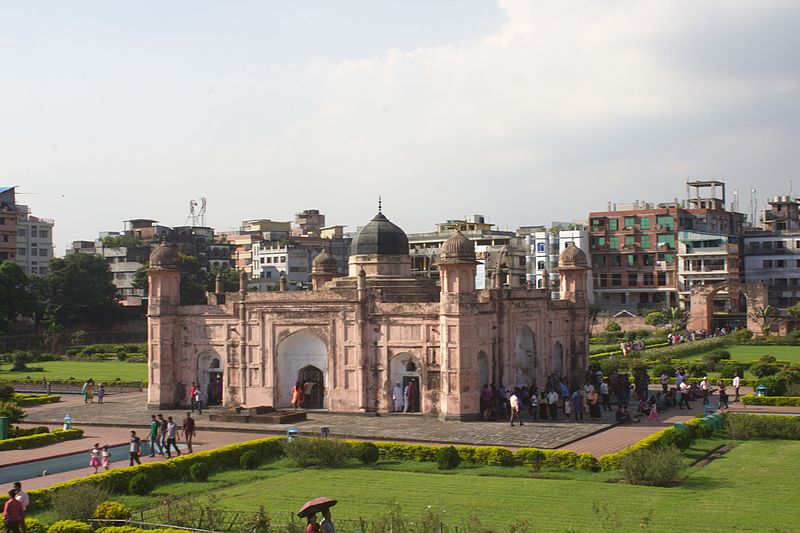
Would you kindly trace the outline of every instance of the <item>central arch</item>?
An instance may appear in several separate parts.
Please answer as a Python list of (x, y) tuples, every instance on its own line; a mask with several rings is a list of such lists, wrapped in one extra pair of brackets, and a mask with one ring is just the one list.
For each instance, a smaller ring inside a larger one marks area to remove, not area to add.
[(553, 372), (557, 378), (564, 377), (564, 367), (563, 346), (560, 341), (556, 341), (553, 347)]
[(197, 363), (197, 384), (201, 389), (205, 396), (205, 401), (207, 405), (219, 405), (223, 404), (224, 394), (224, 372), (222, 359), (218, 354), (211, 352), (204, 352), (198, 356)]
[[(299, 382), (302, 386), (304, 378), (302, 371), (315, 369), (322, 374), (321, 383), (315, 384), (314, 394), (319, 395), (320, 407), (324, 409), (326, 402), (325, 388), (327, 384), (327, 372), (328, 362), (327, 347), (324, 342), (308, 330), (303, 330), (292, 334), (281, 341), (276, 350), (276, 382), (275, 406), (281, 408), (291, 407), (292, 387)], [(310, 379), (306, 375), (304, 379)]]
[[(390, 362), (390, 373), (391, 379), (390, 386), (393, 388), (399, 382), (404, 395), (404, 411), (409, 412), (419, 412), (421, 404), (420, 401), (421, 395), (420, 360), (410, 353), (404, 352), (394, 356)], [(408, 388), (409, 395), (407, 405), (405, 401), (405, 393)], [(412, 380), (415, 384), (409, 388)]]
[(521, 387), (530, 387), (536, 383), (536, 359), (535, 340), (532, 330), (527, 326), (522, 326), (517, 336), (515, 370), (515, 385)]

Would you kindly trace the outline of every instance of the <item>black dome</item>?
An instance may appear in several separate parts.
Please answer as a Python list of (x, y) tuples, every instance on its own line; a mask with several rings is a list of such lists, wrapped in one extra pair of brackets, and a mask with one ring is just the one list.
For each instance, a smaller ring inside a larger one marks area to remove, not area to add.
[(380, 211), (374, 218), (354, 236), (351, 246), (351, 254), (356, 255), (409, 255), (408, 239), (403, 230), (388, 220)]

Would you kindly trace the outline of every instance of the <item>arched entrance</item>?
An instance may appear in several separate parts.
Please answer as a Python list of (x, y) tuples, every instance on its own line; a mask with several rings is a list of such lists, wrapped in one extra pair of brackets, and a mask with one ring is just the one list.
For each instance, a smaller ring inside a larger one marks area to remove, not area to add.
[(312, 365), (308, 365), (300, 370), (299, 375), (299, 381), (303, 388), (303, 407), (307, 409), (322, 409), (324, 404), (324, 374), (320, 369)]
[(208, 405), (223, 405), (223, 399), (224, 381), (222, 361), (218, 354), (210, 353), (203, 353), (198, 358), (198, 366), (197, 371), (198, 379), (197, 384), (202, 390), (206, 397), (206, 401)]
[(563, 352), (563, 346), (560, 341), (556, 341), (553, 347), (553, 356), (552, 362), (553, 368), (553, 372), (557, 378), (564, 377), (564, 370), (563, 365), (564, 361)]
[(409, 353), (401, 353), (394, 356), (390, 362), (390, 388), (395, 387), (398, 382), (401, 384), (404, 396), (404, 412), (420, 412), (420, 404), (421, 393), (420, 366), (419, 359)]
[(304, 330), (292, 334), (281, 341), (277, 347), (275, 385), (276, 389), (275, 398), (275, 406), (281, 408), (291, 407), (292, 387), (297, 383), (304, 384), (303, 372), (308, 371), (308, 378), (317, 380), (311, 394), (313, 398), (319, 394), (319, 408), (325, 408), (328, 358), (327, 345), (310, 331)]
[[(718, 327), (726, 326), (730, 330), (733, 326), (745, 327), (757, 335), (763, 334), (761, 325), (756, 317), (755, 308), (766, 306), (768, 301), (767, 285), (760, 283), (743, 283), (727, 281), (709, 285), (699, 284), (691, 287), (689, 317), (687, 327), (688, 331), (705, 332), (713, 332)], [(724, 298), (719, 298), (720, 294), (724, 294)]]
[(517, 336), (516, 351), (515, 385), (521, 387), (530, 387), (536, 383), (536, 355), (534, 337), (533, 333), (528, 326), (522, 326)]

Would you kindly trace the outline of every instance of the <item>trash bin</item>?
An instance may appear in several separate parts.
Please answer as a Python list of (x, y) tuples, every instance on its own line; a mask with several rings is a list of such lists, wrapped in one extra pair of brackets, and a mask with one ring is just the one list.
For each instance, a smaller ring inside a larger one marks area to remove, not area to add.
[(66, 430), (72, 429), (71, 420), (71, 416), (67, 413), (64, 418), (64, 422), (63, 429)]
[(330, 435), (330, 427), (326, 426), (322, 426), (321, 428), (320, 426), (320, 436), (323, 437), (329, 437)]
[(704, 405), (704, 412), (706, 415), (710, 415), (715, 413), (717, 409), (717, 406), (710, 402)]
[(293, 426), (287, 429), (287, 440), (291, 442), (295, 438), (299, 436), (300, 432), (301, 432), (299, 428)]
[(767, 396), (768, 394), (768, 390), (763, 384), (758, 386), (757, 386), (755, 390), (755, 395), (758, 396)]
[(8, 438), (8, 434), (9, 420), (7, 417), (0, 417), (0, 440), (3, 440)]

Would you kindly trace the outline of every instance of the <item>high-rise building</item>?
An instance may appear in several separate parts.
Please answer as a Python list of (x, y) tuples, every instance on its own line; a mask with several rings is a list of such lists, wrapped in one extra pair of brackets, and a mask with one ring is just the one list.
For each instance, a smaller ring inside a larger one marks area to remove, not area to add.
[(17, 222), (15, 187), (0, 187), (0, 261), (12, 260), (16, 260), (17, 247), (16, 244)]
[(28, 206), (17, 204), (17, 220), (16, 261), (25, 271), (29, 275), (44, 275), (48, 273), (50, 260), (54, 257), (53, 234), (54, 223), (53, 219), (40, 218), (32, 215)]
[[(552, 299), (559, 299), (560, 281), (558, 267), (559, 256), (571, 243), (583, 251), (586, 256), (590, 256), (589, 235), (588, 229), (584, 226), (568, 223), (561, 223), (553, 222), (549, 228), (544, 227), (520, 228), (517, 233), (526, 233), (526, 243), (529, 249), (529, 255), (526, 262), (527, 266), (527, 280), (531, 287), (539, 289), (550, 289)], [(592, 277), (587, 280), (588, 301), (593, 302)]]

